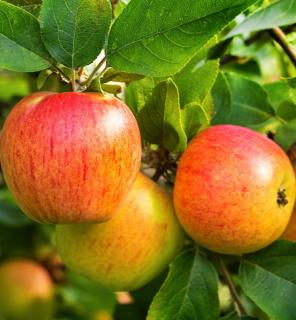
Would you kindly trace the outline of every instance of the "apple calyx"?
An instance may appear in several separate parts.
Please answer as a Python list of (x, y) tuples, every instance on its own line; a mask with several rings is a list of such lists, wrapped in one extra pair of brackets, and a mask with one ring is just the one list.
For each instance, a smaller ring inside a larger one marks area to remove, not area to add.
[(286, 189), (281, 187), (277, 193), (277, 202), (280, 208), (281, 207), (285, 207), (288, 203), (288, 201), (286, 193)]

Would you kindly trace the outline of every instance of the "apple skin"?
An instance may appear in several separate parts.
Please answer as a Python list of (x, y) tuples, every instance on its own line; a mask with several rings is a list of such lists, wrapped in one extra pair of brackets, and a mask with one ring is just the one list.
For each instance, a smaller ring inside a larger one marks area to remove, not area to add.
[(5, 179), (10, 190), (25, 213), (32, 219), (42, 223), (68, 223), (99, 222), (107, 220), (116, 212), (131, 186), (139, 170), (141, 158), (141, 139), (137, 123), (132, 113), (126, 105), (118, 99), (105, 97), (96, 93), (78, 93), (70, 92), (57, 94), (53, 93), (43, 92), (34, 94), (21, 100), (12, 110), (5, 123), (0, 140), (1, 162)]
[[(282, 235), (281, 239), (287, 240), (292, 242), (296, 242), (296, 202), (294, 208), (294, 209), (290, 220), (287, 227)], [(296, 156), (295, 152), (296, 150), (295, 149), (296, 145), (294, 146), (293, 146), (288, 154), (293, 166), (294, 172), (296, 175), (296, 167), (295, 156)]]
[(57, 225), (56, 230), (56, 241), (58, 250), (65, 264), (72, 270), (114, 291), (131, 291), (143, 286), (163, 271), (177, 254), (183, 246), (184, 234), (175, 215), (171, 195), (143, 174), (139, 173), (133, 186), (118, 214), (108, 222), (100, 224), (76, 225)]
[[(256, 251), (268, 245), (280, 237), (287, 225), (292, 212), (295, 200), (295, 178), (292, 166), (288, 158), (279, 146), (264, 136), (246, 128), (229, 125), (218, 125), (205, 130), (194, 138), (182, 156), (178, 167), (174, 189), (174, 204), (179, 221), (188, 234), (201, 245), (211, 250), (226, 254), (241, 254)], [(285, 196), (278, 204), (279, 191), (284, 191)]]
[(293, 242), (296, 242), (296, 207), (295, 207), (291, 218), (287, 227), (282, 236), (282, 240), (283, 239)]
[(12, 320), (30, 320), (34, 319), (43, 320), (48, 320), (52, 319), (53, 307), (54, 290), (52, 281), (47, 271), (40, 265), (30, 260), (24, 259), (15, 259), (3, 263), (0, 267), (0, 316)]

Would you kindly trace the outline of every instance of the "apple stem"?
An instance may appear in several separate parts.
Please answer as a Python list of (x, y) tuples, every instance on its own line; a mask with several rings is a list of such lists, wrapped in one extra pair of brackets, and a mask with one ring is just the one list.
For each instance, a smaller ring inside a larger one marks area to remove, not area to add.
[(76, 81), (75, 76), (76, 78), (76, 73), (75, 68), (72, 68), (72, 74), (71, 78), (72, 84), (72, 89), (75, 93), (77, 90)]
[(231, 293), (231, 295), (235, 304), (236, 304), (240, 314), (240, 316), (245, 316), (248, 314), (247, 313), (240, 299), (240, 297), (237, 291), (229, 273), (222, 258), (220, 254), (216, 254), (217, 260), (217, 262), (225, 282), (227, 286), (228, 286)]

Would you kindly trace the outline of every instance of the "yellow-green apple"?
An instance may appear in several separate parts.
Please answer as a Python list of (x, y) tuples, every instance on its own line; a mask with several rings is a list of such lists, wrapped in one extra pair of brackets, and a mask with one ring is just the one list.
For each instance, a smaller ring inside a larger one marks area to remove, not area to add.
[(24, 259), (14, 259), (3, 263), (0, 267), (0, 317), (11, 320), (48, 320), (52, 319), (54, 294), (52, 281), (47, 271), (40, 265), (30, 260)]
[(58, 251), (66, 265), (71, 269), (115, 291), (131, 291), (144, 285), (160, 273), (176, 255), (182, 247), (184, 234), (175, 216), (171, 195), (150, 179), (142, 174), (138, 174), (137, 178), (117, 215), (107, 222), (99, 224), (65, 225), (57, 225), (56, 230), (56, 239)]
[(7, 118), (1, 135), (0, 146), (2, 168), (8, 187), (25, 213), (34, 220), (45, 223), (64, 223), (99, 222), (109, 219), (115, 213), (129, 190), (139, 170), (141, 154), (141, 141), (138, 127), (135, 118), (127, 106), (119, 100), (114, 98), (108, 98), (96, 93), (54, 93), (42, 92), (26, 97), (15, 106)]
[(194, 138), (181, 157), (178, 167), (174, 189), (174, 203), (177, 215), (182, 226), (192, 238), (203, 246), (214, 251), (227, 254), (240, 254), (255, 251), (268, 245), (280, 237), (287, 225), (293, 209), (295, 198), (295, 178), (292, 166), (287, 156), (279, 146), (265, 136), (246, 128), (229, 125), (219, 125), (204, 130)]

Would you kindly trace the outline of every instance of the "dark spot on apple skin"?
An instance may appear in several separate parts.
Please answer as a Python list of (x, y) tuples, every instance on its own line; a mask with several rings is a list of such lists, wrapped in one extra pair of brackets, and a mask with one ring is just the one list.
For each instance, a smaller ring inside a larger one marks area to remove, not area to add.
[(288, 204), (288, 200), (286, 194), (286, 189), (282, 188), (280, 188), (277, 194), (277, 202), (279, 206), (280, 207), (284, 207)]
[(248, 188), (245, 186), (243, 186), (241, 190), (243, 192), (248, 192)]

